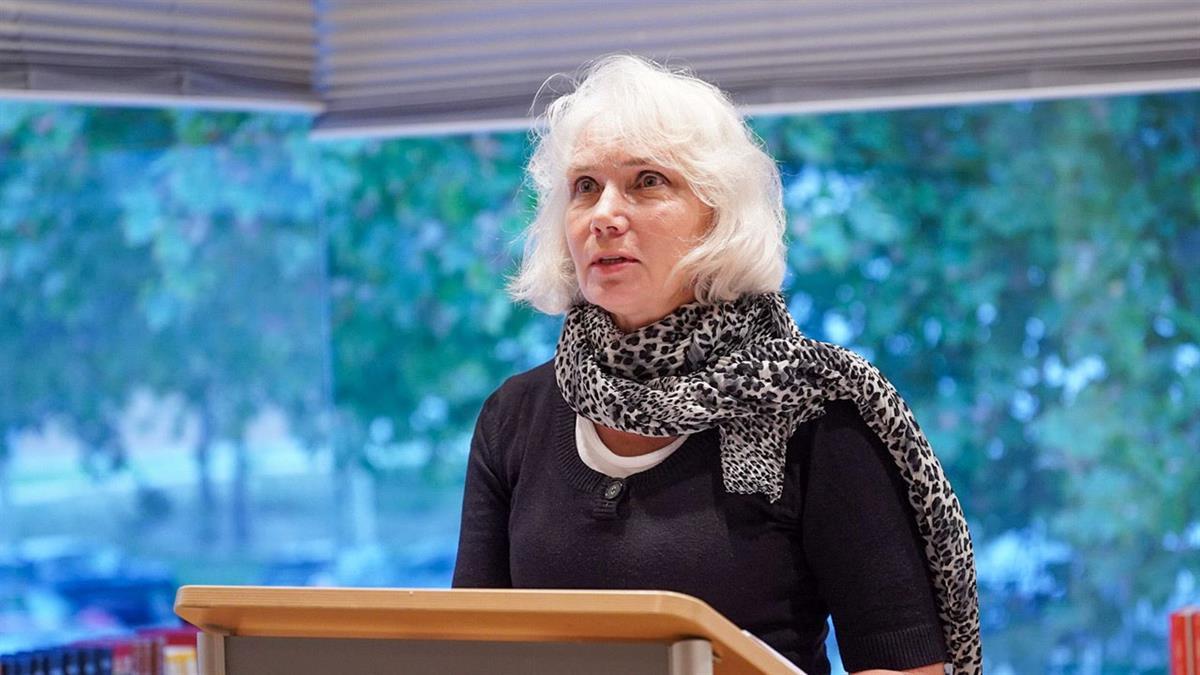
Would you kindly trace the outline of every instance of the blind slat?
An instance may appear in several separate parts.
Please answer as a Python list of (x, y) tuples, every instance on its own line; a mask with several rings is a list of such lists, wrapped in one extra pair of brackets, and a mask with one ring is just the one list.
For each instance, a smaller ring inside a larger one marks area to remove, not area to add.
[(283, 59), (217, 51), (180, 49), (176, 50), (164, 50), (150, 47), (142, 48), (123, 47), (116, 49), (100, 46), (56, 45), (52, 51), (42, 51), (9, 39), (0, 39), (0, 52), (22, 50), (22, 62), (53, 66), (95, 65), (99, 59), (109, 66), (140, 66), (150, 68), (176, 67), (184, 63), (226, 70), (239, 69), (248, 69), (252, 71), (270, 71), (290, 82), (312, 83), (309, 70), (293, 59)]
[(52, 51), (58, 43), (70, 42), (80, 46), (94, 45), (117, 53), (124, 49), (155, 48), (169, 50), (173, 48), (218, 51), (232, 51), (293, 58), (300, 67), (311, 70), (313, 62), (311, 48), (300, 44), (276, 43), (215, 36), (188, 35), (182, 34), (174, 36), (144, 32), (97, 28), (51, 27), (36, 26), (28, 29), (17, 35), (9, 33), (2, 36), (36, 50)]
[[(1105, 64), (1094, 63), (1097, 56), (1123, 59), (1122, 63), (1139, 62), (1174, 64), (1180, 75), (1191, 75), (1200, 79), (1200, 60), (1187, 41), (1175, 41), (1161, 44), (1157, 51), (1149, 52), (1141, 45), (1118, 48), (1081, 47), (1056, 49), (1040, 54), (1041, 66), (1030, 66), (1031, 54), (1027, 52), (985, 53), (970, 55), (950, 53), (935, 57), (927, 55), (865, 60), (840, 65), (836, 74), (822, 63), (780, 63), (774, 53), (719, 59), (720, 68), (705, 68), (697, 61), (697, 70), (717, 81), (725, 89), (737, 90), (742, 82), (773, 82), (773, 86), (802, 87), (805, 82), (818, 83), (845, 80), (844, 90), (853, 91), (856, 80), (872, 81), (953, 75), (960, 79), (990, 72), (1006, 71), (1017, 74), (1023, 79), (1039, 72), (1058, 68), (1075, 69), (1090, 65), (1094, 69)], [(393, 84), (331, 89), (326, 95), (329, 100), (375, 99), (391, 98), (408, 103), (423, 100), (445, 98), (449, 107), (471, 98), (480, 88), (493, 86), (510, 91), (518, 87), (528, 91), (527, 104), (533, 102), (533, 94), (545, 79), (533, 79), (524, 71), (465, 78), (436, 78), (408, 85)], [(938, 82), (933, 78), (925, 88), (936, 88)]]
[[(749, 61), (759, 66), (776, 65), (781, 68), (822, 69), (830, 76), (861, 69), (863, 62), (890, 74), (901, 66), (925, 58), (931, 60), (961, 60), (964, 66), (981, 62), (975, 55), (984, 55), (982, 62), (993, 60), (998, 65), (1027, 62), (1032, 65), (1052, 62), (1056, 55), (1085, 53), (1100, 56), (1107, 54), (1118, 57), (1170, 41), (1183, 50), (1195, 42), (1186, 28), (1169, 27), (1132, 35), (1116, 33), (1099, 37), (1091, 33), (1075, 34), (1064, 33), (1046, 38), (1018, 37), (1002, 40), (931, 41), (917, 45), (907, 41), (880, 42), (878, 46), (858, 44), (841, 49), (824, 49), (822, 45), (806, 45), (804, 49), (783, 50), (784, 45), (767, 42), (730, 44), (709, 41), (687, 53), (687, 61), (698, 68), (700, 63), (717, 61), (731, 64), (746, 61), (749, 54), (759, 55)], [(426, 83), (433, 87), (438, 81), (459, 82), (462, 77), (482, 78), (497, 77), (514, 72), (548, 77), (556, 64), (567, 72), (594, 53), (590, 45), (566, 46), (557, 52), (549, 49), (518, 58), (487, 61), (472, 59), (422, 65), (418, 62), (380, 65), (377, 69), (352, 71), (339, 76), (331, 92), (349, 92), (361, 87), (381, 87), (391, 82), (399, 93)], [(661, 47), (663, 53), (669, 53), (673, 44)]]
[[(752, 11), (740, 2), (699, 3), (692, 12), (680, 12), (677, 5), (651, 4), (620, 12), (595, 8), (595, 12), (580, 11), (578, 4), (564, 3), (553, 10), (531, 17), (515, 12), (471, 20), (424, 22), (408, 20), (401, 13), (361, 25), (339, 23), (336, 6), (321, 21), (331, 28), (323, 39), (324, 47), (335, 52), (396, 41), (427, 46), (441, 40), (490, 41), (498, 37), (521, 36), (547, 38), (558, 36), (608, 35), (615, 43), (630, 37), (627, 31), (638, 31), (650, 37), (666, 37), (677, 29), (697, 27), (728, 36), (763, 24), (786, 26), (796, 36), (840, 34), (855, 35), (864, 30), (889, 27), (895, 30), (937, 25), (984, 27), (1001, 23), (1018, 23), (1032, 27), (1052, 22), (1118, 21), (1130, 26), (1141, 20), (1192, 15), (1194, 21), (1198, 6), (1188, 2), (1080, 2), (1073, 0), (1066, 6), (1046, 0), (1031, 5), (1023, 2), (945, 2), (936, 5), (936, 14), (931, 14), (930, 0), (924, 2), (866, 3), (848, 5), (860, 9), (817, 13), (805, 10), (802, 2), (772, 2)], [(510, 7), (517, 8), (524, 3), (513, 3)]]
[[(308, 52), (312, 53), (313, 32), (308, 26), (279, 24), (275, 22), (245, 22), (238, 30), (227, 24), (239, 23), (234, 19), (211, 20), (196, 17), (166, 16), (152, 17), (148, 20), (127, 20), (123, 22), (97, 22), (78, 16), (56, 21), (53, 16), (24, 17), (14, 30), (24, 35), (53, 35), (58, 34), (86, 36), (94, 34), (117, 43), (139, 36), (153, 36), (163, 38), (185, 37), (198, 38), (215, 38), (247, 44), (262, 42), (276, 48), (290, 48), (293, 41), (308, 45)], [(259, 31), (253, 23), (261, 23)]]
[(22, 22), (28, 24), (48, 22), (55, 24), (97, 24), (119, 26), (135, 26), (153, 30), (189, 30), (197, 32), (213, 31), (234, 35), (312, 38), (311, 14), (299, 21), (285, 22), (279, 14), (265, 14), (252, 3), (229, 7), (213, 7), (204, 12), (190, 4), (180, 4), (168, 9), (135, 9), (127, 5), (113, 6), (82, 6), (76, 2), (64, 3), (60, 1), (26, 3), (20, 12)]

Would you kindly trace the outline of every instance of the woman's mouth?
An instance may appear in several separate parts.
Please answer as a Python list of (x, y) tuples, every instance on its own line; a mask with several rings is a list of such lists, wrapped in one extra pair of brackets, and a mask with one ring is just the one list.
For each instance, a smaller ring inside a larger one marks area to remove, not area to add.
[(614, 273), (625, 269), (637, 262), (635, 259), (623, 256), (606, 256), (598, 258), (591, 267), (601, 273)]

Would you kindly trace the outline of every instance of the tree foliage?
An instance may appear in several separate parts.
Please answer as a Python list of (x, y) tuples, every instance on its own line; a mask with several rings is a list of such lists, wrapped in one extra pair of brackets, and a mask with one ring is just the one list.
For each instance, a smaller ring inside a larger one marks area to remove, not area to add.
[(373, 470), (386, 471), (398, 463), (389, 448), (398, 440), (423, 439), (432, 458), (439, 457), (438, 448), (468, 432), (483, 399), (501, 379), (549, 357), (545, 344), (554, 339), (551, 322), (509, 302), (502, 289), (513, 270), (519, 232), (528, 215), (528, 203), (520, 189), (526, 144), (520, 134), (360, 143), (328, 148), (342, 176), (335, 194), (328, 194), (336, 399), (349, 426), (341, 431), (375, 450), (361, 457)]
[[(1079, 664), (1091, 653), (1116, 670), (1137, 671), (1162, 660), (1163, 609), (1182, 600), (1200, 565), (1196, 527), (1200, 513), (1200, 371), (1196, 352), (1200, 339), (1200, 149), (1200, 97), (1188, 94), (761, 120), (757, 125), (784, 167), (793, 226), (791, 295), (799, 301), (803, 327), (819, 336), (847, 341), (872, 356), (914, 405), (962, 498), (981, 552), (981, 580), (990, 646), (1019, 672), (1043, 671), (1058, 659)], [(1011, 540), (1025, 548), (1000, 557), (998, 547)]]
[[(893, 379), (917, 412), (963, 501), (978, 546), (987, 659), (1018, 672), (1062, 670), (1097, 659), (1113, 671), (1161, 672), (1164, 610), (1195, 597), (1200, 564), (1200, 332), (1200, 95), (1178, 94), (755, 120), (754, 125), (781, 166), (790, 221), (788, 295), (792, 312), (806, 333), (856, 347)], [(89, 466), (121, 466), (122, 453), (114, 419), (138, 387), (181, 394), (204, 423), (196, 461), (217, 441), (237, 446), (241, 481), (253, 470), (253, 459), (239, 439), (248, 419), (267, 405), (281, 409), (315, 453), (333, 447), (339, 467), (357, 466), (383, 477), (408, 470), (415, 447), (425, 480), (457, 480), (455, 462), (484, 397), (505, 377), (551, 356), (559, 322), (510, 303), (502, 290), (520, 254), (520, 233), (534, 206), (520, 174), (529, 149), (523, 133), (320, 144), (306, 139), (307, 119), (290, 116), (4, 104), (0, 113), (0, 468), (4, 433), (60, 418), (87, 442)], [(216, 499), (202, 472), (202, 501)], [(230, 507), (247, 528), (245, 505)]]

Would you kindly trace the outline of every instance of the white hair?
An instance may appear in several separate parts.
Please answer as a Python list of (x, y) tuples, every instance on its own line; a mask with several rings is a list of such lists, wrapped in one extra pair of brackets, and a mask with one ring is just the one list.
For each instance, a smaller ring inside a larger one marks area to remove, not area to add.
[(582, 298), (566, 239), (564, 219), (569, 198), (568, 170), (582, 131), (586, 128), (589, 142), (607, 143), (674, 169), (682, 175), (699, 199), (713, 210), (711, 227), (701, 242), (680, 260), (674, 273), (688, 275), (696, 300), (707, 305), (733, 300), (744, 294), (779, 291), (785, 268), (784, 221), (779, 170), (723, 92), (686, 71), (674, 71), (634, 55), (612, 55), (599, 60), (584, 70), (573, 91), (551, 102), (533, 129), (535, 148), (526, 170), (538, 198), (535, 217), (527, 228), (523, 262), (508, 287), (511, 296), (549, 314), (560, 314)]

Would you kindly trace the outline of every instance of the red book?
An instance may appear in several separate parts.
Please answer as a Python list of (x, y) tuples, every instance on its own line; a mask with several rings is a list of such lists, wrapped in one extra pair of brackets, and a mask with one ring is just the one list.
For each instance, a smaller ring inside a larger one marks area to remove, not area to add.
[(1192, 675), (1200, 675), (1200, 608), (1192, 607), (1189, 614), (1191, 627), (1191, 632), (1189, 644), (1191, 651), (1191, 659), (1190, 666)]
[(1170, 613), (1170, 629), (1169, 646), (1170, 654), (1169, 671), (1170, 675), (1200, 675), (1200, 655), (1196, 646), (1200, 643), (1200, 618), (1196, 607), (1185, 607)]
[(107, 659), (110, 666), (112, 675), (140, 675), (135, 669), (136, 665), (135, 660), (136, 655), (134, 646), (128, 638), (122, 637), (113, 637), (90, 640), (86, 640), (73, 643), (73, 647), (106, 649), (109, 655)]
[(110, 646), (112, 650), (112, 671), (113, 675), (140, 675), (136, 670), (136, 654), (133, 645), (127, 641), (122, 640), (112, 642)]

